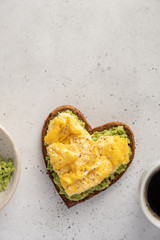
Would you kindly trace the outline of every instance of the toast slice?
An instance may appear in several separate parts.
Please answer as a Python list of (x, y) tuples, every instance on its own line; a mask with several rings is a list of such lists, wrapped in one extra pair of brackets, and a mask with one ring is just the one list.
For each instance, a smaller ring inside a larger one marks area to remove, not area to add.
[[(57, 108), (50, 113), (44, 123), (42, 130), (42, 149), (44, 160), (47, 168), (47, 163), (46, 159), (47, 153), (46, 147), (44, 143), (44, 138), (47, 133), (48, 125), (50, 120), (54, 119), (58, 114), (58, 113), (63, 112), (67, 110), (69, 110), (78, 117), (78, 119), (84, 122), (85, 123), (85, 127), (89, 134), (93, 134), (94, 132), (99, 131), (108, 130), (114, 127), (123, 126), (126, 133), (130, 141), (129, 147), (130, 146), (132, 153), (132, 154), (126, 167), (125, 171), (119, 174), (116, 173), (115, 176), (114, 180), (111, 180), (111, 182), (109, 186), (107, 188), (117, 181), (124, 173), (129, 166), (134, 157), (135, 151), (135, 145), (134, 136), (132, 130), (125, 124), (121, 122), (110, 122), (101, 126), (95, 128), (91, 128), (91, 127), (81, 112), (76, 108), (72, 106), (68, 105), (64, 105)], [(69, 208), (88, 199), (105, 190), (106, 188), (102, 190), (98, 191), (96, 191), (83, 199), (78, 201), (69, 200), (65, 195), (59, 193), (60, 191), (59, 187), (54, 183), (52, 173), (48, 170), (47, 172), (49, 176), (60, 196), (63, 200), (67, 206)]]

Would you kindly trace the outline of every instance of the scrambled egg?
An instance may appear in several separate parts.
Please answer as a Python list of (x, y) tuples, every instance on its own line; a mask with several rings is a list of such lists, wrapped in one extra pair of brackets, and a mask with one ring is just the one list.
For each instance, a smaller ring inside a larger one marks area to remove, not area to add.
[(47, 134), (44, 139), (44, 143), (48, 144), (47, 148), (47, 152), (50, 158), (50, 162), (52, 166), (54, 171), (58, 174), (61, 183), (67, 194), (71, 196), (75, 194), (79, 194), (101, 183), (104, 179), (117, 170), (120, 165), (128, 163), (129, 159), (128, 155), (129, 153), (129, 149), (127, 141), (125, 138), (121, 138), (119, 135), (115, 136), (103, 136), (99, 138), (96, 142), (93, 141), (90, 135), (85, 128), (81, 126), (76, 116), (70, 114), (70, 113), (63, 112), (58, 114), (58, 116), (51, 120), (48, 128)]

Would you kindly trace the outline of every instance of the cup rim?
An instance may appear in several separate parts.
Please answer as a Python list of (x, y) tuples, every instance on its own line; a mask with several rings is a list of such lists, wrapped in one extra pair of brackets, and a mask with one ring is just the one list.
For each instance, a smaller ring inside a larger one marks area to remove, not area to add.
[(160, 159), (159, 161), (153, 164), (150, 167), (144, 174), (143, 176), (142, 174), (142, 178), (140, 182), (139, 197), (141, 207), (143, 212), (149, 221), (154, 225), (159, 228), (160, 228), (160, 217), (159, 219), (153, 216), (153, 214), (149, 210), (145, 200), (145, 192), (146, 186), (148, 182), (151, 177), (159, 168), (160, 171)]

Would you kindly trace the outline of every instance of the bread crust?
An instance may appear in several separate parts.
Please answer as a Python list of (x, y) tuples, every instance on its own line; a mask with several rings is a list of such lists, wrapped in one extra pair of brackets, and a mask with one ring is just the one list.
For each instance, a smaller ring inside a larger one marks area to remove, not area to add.
[[(68, 110), (71, 110), (78, 118), (84, 122), (85, 122), (85, 127), (90, 134), (92, 134), (96, 131), (100, 131), (107, 130), (113, 127), (122, 126), (124, 127), (124, 129), (126, 132), (131, 143), (128, 145), (131, 147), (132, 155), (130, 156), (130, 160), (125, 171), (120, 174), (117, 174), (114, 180), (112, 180), (110, 185), (109, 186), (109, 187), (114, 183), (122, 176), (129, 166), (132, 161), (134, 157), (135, 151), (135, 145), (134, 136), (132, 131), (129, 126), (121, 122), (110, 122), (101, 126), (95, 128), (91, 128), (90, 124), (87, 121), (82, 113), (76, 108), (70, 105), (65, 105), (58, 107), (50, 113), (44, 123), (42, 130), (42, 151), (44, 159), (47, 168), (47, 162), (45, 158), (47, 153), (46, 146), (45, 148), (44, 142), (44, 138), (47, 132), (48, 126), (49, 121), (54, 118), (58, 115), (58, 113)], [(73, 201), (66, 198), (65, 195), (59, 194), (60, 196), (63, 200), (67, 206), (69, 208), (88, 199), (89, 199), (102, 191), (106, 190), (108, 187), (107, 188), (99, 191), (96, 191), (83, 199), (78, 201)], [(54, 183), (52, 173), (49, 171), (47, 171), (48, 174), (55, 187), (58, 192), (58, 194), (60, 190), (58, 186)]]

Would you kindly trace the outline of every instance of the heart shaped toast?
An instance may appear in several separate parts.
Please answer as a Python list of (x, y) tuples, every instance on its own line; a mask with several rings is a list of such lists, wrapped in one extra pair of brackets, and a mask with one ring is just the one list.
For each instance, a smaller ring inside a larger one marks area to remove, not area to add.
[(68, 208), (90, 198), (109, 187), (121, 177), (128, 167), (133, 159), (134, 158), (135, 146), (134, 136), (132, 131), (126, 124), (119, 122), (111, 122), (92, 129), (88, 122), (80, 111), (74, 107), (69, 105), (65, 105), (57, 108), (49, 114), (43, 125), (42, 134), (42, 151), (49, 176), (54, 184), (56, 189)]

